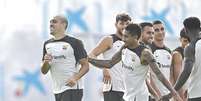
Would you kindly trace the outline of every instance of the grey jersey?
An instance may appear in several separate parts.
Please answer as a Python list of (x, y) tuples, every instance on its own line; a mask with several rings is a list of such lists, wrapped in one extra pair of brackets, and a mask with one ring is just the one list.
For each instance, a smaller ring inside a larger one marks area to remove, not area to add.
[[(113, 68), (109, 69), (110, 74), (111, 78), (111, 89), (114, 91), (121, 91), (123, 92), (125, 88), (124, 89), (123, 76), (123, 70), (121, 62), (118, 63), (113, 66)], [(112, 47), (108, 50), (103, 53), (103, 58), (106, 59), (111, 59), (112, 56), (119, 51), (122, 46), (123, 46), (124, 42), (122, 41), (121, 40), (121, 39), (114, 34), (111, 35), (113, 42)], [(103, 85), (106, 86), (108, 85)]]
[(81, 79), (80, 79), (75, 86), (72, 87), (66, 86), (66, 81), (75, 74), (79, 72), (79, 65), (78, 67), (79, 61), (80, 59), (88, 57), (87, 56), (87, 54), (85, 50), (81, 41), (75, 38), (69, 36), (65, 36), (65, 37), (59, 40), (55, 40), (51, 39), (47, 41), (44, 43), (43, 56), (47, 53), (52, 55), (53, 58), (50, 64), (51, 67), (50, 68), (51, 75), (53, 82), (53, 91), (55, 94), (60, 93), (68, 89), (82, 89), (83, 87), (81, 80), (82, 81)]

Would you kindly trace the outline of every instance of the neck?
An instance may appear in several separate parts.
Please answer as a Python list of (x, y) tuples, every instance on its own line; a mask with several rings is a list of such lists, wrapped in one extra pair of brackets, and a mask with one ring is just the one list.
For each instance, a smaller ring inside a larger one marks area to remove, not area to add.
[(137, 48), (139, 45), (139, 41), (135, 42), (134, 42), (127, 48), (133, 49)]
[(122, 38), (122, 34), (121, 33), (117, 31), (116, 34), (116, 36), (120, 38), (121, 40)]
[(154, 40), (154, 42), (153, 40), (154, 44), (158, 47), (164, 47), (164, 44), (163, 40), (159, 41)]
[(54, 35), (54, 39), (57, 40), (64, 38), (66, 36), (63, 32), (62, 34), (56, 34)]

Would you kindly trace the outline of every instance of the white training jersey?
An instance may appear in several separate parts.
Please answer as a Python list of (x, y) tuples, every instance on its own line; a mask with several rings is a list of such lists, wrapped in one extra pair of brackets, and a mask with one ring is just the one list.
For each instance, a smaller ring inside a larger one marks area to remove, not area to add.
[(189, 98), (194, 98), (201, 97), (201, 41), (200, 39), (196, 42), (195, 47), (195, 61), (190, 77), (190, 81), (188, 90)]
[(130, 49), (126, 48), (122, 50), (122, 64), (124, 69), (125, 75), (125, 84), (126, 92), (125, 97), (126, 101), (148, 101), (148, 95), (149, 97), (148, 90), (145, 80), (147, 78), (147, 74), (149, 70), (149, 66), (147, 65), (142, 65), (141, 63), (140, 56), (141, 58), (141, 53), (145, 48), (146, 47), (142, 45), (138, 45), (140, 46), (134, 49)]
[[(120, 62), (116, 64), (110, 69), (109, 70), (111, 78), (111, 88), (110, 90), (116, 91), (120, 91), (124, 92), (125, 88), (124, 89), (123, 76), (124, 73), (123, 72), (122, 63)], [(122, 42), (121, 39), (114, 34), (111, 35), (111, 36), (113, 40), (113, 43), (111, 48), (103, 53), (103, 58), (107, 60), (107, 59), (111, 59), (112, 56), (120, 50), (120, 49), (124, 44), (123, 40)], [(104, 85), (102, 86), (107, 86), (108, 85)], [(104, 88), (106, 87), (102, 87)]]
[(85, 50), (81, 41), (75, 38), (69, 36), (65, 36), (65, 37), (59, 40), (50, 39), (44, 43), (43, 55), (43, 59), (46, 53), (51, 54), (53, 58), (50, 64), (50, 70), (53, 83), (53, 93), (57, 94), (60, 93), (61, 93), (68, 89), (83, 89), (83, 86), (82, 79), (81, 79), (77, 82), (75, 86), (72, 87), (66, 86), (66, 81), (74, 75), (79, 72), (80, 67), (79, 66), (79, 60), (83, 58), (87, 58), (87, 54)]
[[(170, 49), (165, 46), (161, 48), (162, 47), (157, 47), (153, 42), (150, 46), (152, 51), (157, 63), (158, 63), (160, 71), (161, 71), (167, 80), (169, 80), (170, 76), (170, 70), (172, 58)], [(153, 75), (153, 77), (152, 77), (154, 82), (156, 85), (156, 86), (160, 91), (162, 95), (168, 94), (169, 92), (169, 91), (156, 76), (157, 75)]]

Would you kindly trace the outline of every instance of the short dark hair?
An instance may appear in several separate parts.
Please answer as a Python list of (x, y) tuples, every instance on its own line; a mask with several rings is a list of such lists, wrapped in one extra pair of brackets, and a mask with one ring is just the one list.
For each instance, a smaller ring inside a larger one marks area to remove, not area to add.
[(117, 14), (116, 18), (116, 22), (121, 21), (131, 21), (131, 18), (128, 14), (124, 13), (119, 13), (121, 14)]
[(161, 20), (154, 20), (153, 23), (153, 25), (158, 24), (163, 24)]
[(127, 25), (125, 29), (126, 32), (129, 32), (127, 33), (132, 35), (131, 36), (137, 35), (138, 36), (137, 39), (139, 39), (141, 35), (141, 29), (139, 25), (137, 24), (131, 23)]
[(184, 28), (182, 28), (180, 32), (180, 38), (186, 38), (190, 43), (190, 39), (186, 34), (186, 32)]
[(149, 22), (143, 22), (139, 24), (141, 28), (142, 31), (144, 28), (144, 27), (149, 26), (149, 27), (153, 27), (153, 24)]
[(184, 27), (190, 30), (195, 29), (200, 29), (200, 22), (199, 18), (195, 17), (190, 17), (186, 18), (183, 22)]

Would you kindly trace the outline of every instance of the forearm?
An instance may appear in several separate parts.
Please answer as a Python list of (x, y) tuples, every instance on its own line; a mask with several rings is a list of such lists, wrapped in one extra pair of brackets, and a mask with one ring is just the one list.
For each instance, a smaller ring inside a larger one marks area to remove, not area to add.
[(44, 75), (45, 74), (49, 71), (50, 67), (50, 66), (49, 62), (45, 61), (44, 60), (41, 67), (41, 71)]
[(185, 89), (181, 88), (178, 92), (178, 93), (183, 100), (185, 97), (184, 93), (185, 95)]
[(83, 65), (82, 64), (80, 69), (79, 72), (75, 75), (75, 79), (78, 80), (84, 76), (89, 70), (89, 64), (87, 63)]
[(146, 84), (150, 93), (155, 97), (159, 97), (159, 95), (154, 89), (151, 85), (149, 81), (146, 79)]
[(89, 63), (90, 63), (95, 66), (101, 68), (105, 68), (103, 67), (107, 68), (111, 68), (114, 64), (111, 64), (113, 63), (109, 60), (100, 60), (89, 58), (88, 59)]
[(163, 84), (164, 85), (165, 85), (167, 89), (171, 91), (171, 93), (176, 93), (174, 89), (171, 85), (170, 83), (165, 77), (159, 69), (157, 64), (154, 62), (152, 63), (150, 63), (150, 67), (151, 67), (153, 72), (155, 73), (157, 77)]
[[(150, 77), (150, 84), (151, 86), (157, 94), (157, 95), (161, 96), (161, 94), (160, 90), (159, 90), (154, 82), (152, 77)], [(151, 74), (151, 76), (152, 76), (152, 75)]]
[(174, 88), (176, 89), (174, 90), (178, 90), (177, 91), (182, 87), (189, 77), (190, 76), (193, 65), (193, 61), (187, 61), (186, 63), (185, 61), (184, 68), (184, 69), (178, 79), (176, 83)]
[(182, 70), (182, 65), (175, 65), (174, 68), (173, 74), (174, 72), (173, 78), (174, 80), (173, 85), (175, 85), (175, 84), (178, 79), (180, 74), (181, 74)]

